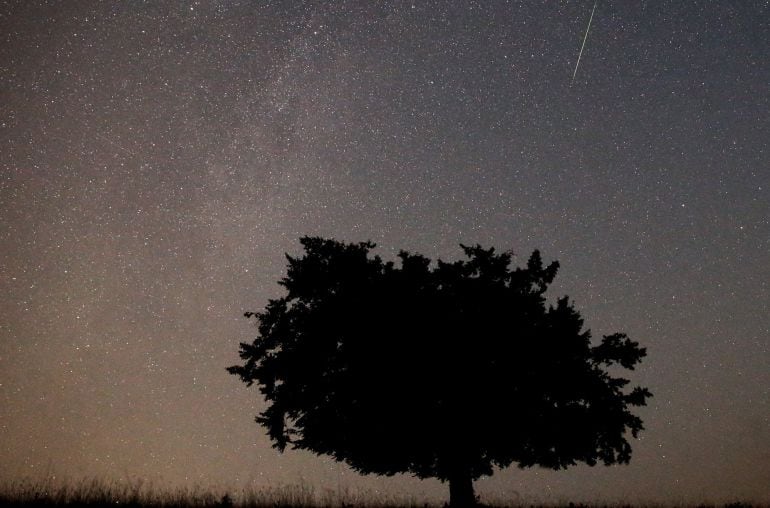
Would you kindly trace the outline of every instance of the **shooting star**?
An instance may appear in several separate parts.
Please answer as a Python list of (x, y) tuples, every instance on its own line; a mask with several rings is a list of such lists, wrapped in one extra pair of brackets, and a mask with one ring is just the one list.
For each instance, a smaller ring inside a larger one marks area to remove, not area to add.
[(124, 151), (134, 156), (139, 157), (139, 155), (135, 150), (131, 150), (109, 138), (106, 136), (99, 133), (95, 133), (96, 137), (97, 137)]
[(596, 0), (593, 7), (584, 36), (575, 67), (572, 78), (571, 85), (574, 83), (575, 78), (579, 65), (586, 42), (595, 10), (599, 0)]

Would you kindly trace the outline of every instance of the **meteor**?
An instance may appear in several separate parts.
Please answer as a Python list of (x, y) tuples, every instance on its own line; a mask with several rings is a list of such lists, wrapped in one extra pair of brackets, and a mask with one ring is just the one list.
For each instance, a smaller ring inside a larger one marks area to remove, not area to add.
[(596, 7), (598, 3), (598, 0), (596, 0), (593, 7), (584, 36), (575, 67), (572, 78), (571, 85), (574, 83), (575, 78), (586, 42), (588, 33), (589, 32), (592, 20)]

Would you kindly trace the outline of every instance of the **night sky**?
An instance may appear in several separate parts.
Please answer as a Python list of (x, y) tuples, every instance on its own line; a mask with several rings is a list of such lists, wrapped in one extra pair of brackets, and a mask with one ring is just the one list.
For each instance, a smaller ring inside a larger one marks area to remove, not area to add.
[(460, 242), (513, 250), (521, 264), (536, 247), (562, 267), (549, 297), (570, 294), (596, 336), (621, 331), (648, 348), (648, 356), (631, 378), (655, 394), (640, 412), (646, 427), (629, 466), (578, 467), (562, 472), (510, 469), (475, 483), (482, 496), (514, 499), (690, 502), (770, 499), (770, 6), (767, 1), (598, 1), (575, 78), (576, 63), (594, 1), (336, 1), (16, 1), (0, 3), (0, 482), (42, 477), (146, 479), (159, 486), (275, 485), (305, 481), (316, 489), (348, 487), (445, 499), (446, 485), (407, 477), (363, 478), (332, 461), (299, 451), (278, 455), (252, 417), (263, 407), (256, 388), (248, 389), (224, 369), (238, 361), (238, 343), (255, 338), (254, 324), (241, 316), (284, 293), (275, 282), (284, 274), (286, 252), (299, 254), (299, 237), (307, 234), (378, 243), (377, 253), (392, 260), (400, 248), (449, 261), (461, 257)]

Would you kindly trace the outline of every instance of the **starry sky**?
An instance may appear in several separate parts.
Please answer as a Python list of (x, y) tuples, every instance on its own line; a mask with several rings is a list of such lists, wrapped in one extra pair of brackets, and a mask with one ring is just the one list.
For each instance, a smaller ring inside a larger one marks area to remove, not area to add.
[(286, 252), (299, 254), (298, 237), (307, 234), (378, 243), (377, 253), (391, 260), (401, 248), (450, 261), (461, 256), (459, 242), (514, 250), (520, 263), (536, 248), (563, 267), (549, 295), (571, 295), (596, 337), (621, 330), (648, 348), (648, 357), (631, 378), (655, 394), (641, 414), (646, 426), (629, 467), (578, 467), (562, 472), (510, 469), (475, 482), (485, 499), (697, 502), (770, 499), (770, 5), (765, 1), (598, 0), (577, 72), (576, 63), (594, 1), (538, 1), (74, 1), (12, 0), (0, 4), (0, 482), (49, 477), (149, 480), (158, 486), (277, 485), (302, 481), (318, 489), (346, 487), (445, 500), (446, 485), (407, 477), (363, 478), (330, 460), (298, 451), (279, 455), (252, 418), (263, 406), (256, 388), (248, 389), (224, 369), (237, 362), (238, 342), (253, 340), (257, 330), (241, 315), (280, 295)]

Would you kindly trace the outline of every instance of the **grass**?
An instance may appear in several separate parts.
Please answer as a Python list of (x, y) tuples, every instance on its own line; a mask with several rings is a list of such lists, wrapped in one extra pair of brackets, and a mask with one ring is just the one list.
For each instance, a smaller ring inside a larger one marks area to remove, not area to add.
[[(201, 488), (168, 490), (156, 489), (142, 481), (124, 482), (109, 482), (98, 479), (72, 484), (51, 481), (43, 482), (22, 481), (0, 486), (0, 507), (80, 507), (99, 508), (103, 507), (152, 508), (203, 508), (207, 507), (236, 508), (441, 508), (441, 503), (419, 501), (415, 499), (364, 491), (353, 492), (346, 490), (339, 492), (326, 488), (319, 494), (310, 486), (301, 484), (230, 491), (224, 489), (206, 490)], [(591, 505), (567, 503), (541, 505), (495, 500), (489, 506), (497, 508), (554, 508), (562, 506), (569, 508), (689, 508), (684, 505), (668, 505), (595, 504)], [(690, 508), (770, 508), (768, 505), (755, 505), (739, 502), (726, 504), (701, 503)]]
[(419, 502), (414, 499), (364, 491), (354, 492), (347, 490), (341, 492), (325, 489), (319, 494), (312, 487), (304, 484), (234, 490), (219, 489), (207, 490), (200, 488), (157, 489), (141, 481), (125, 482), (109, 482), (101, 480), (90, 480), (72, 484), (50, 481), (41, 482), (21, 481), (0, 486), (0, 507), (71, 507), (82, 506), (94, 508), (104, 507), (155, 508), (203, 508), (207, 507), (270, 508), (437, 508), (438, 504)]

